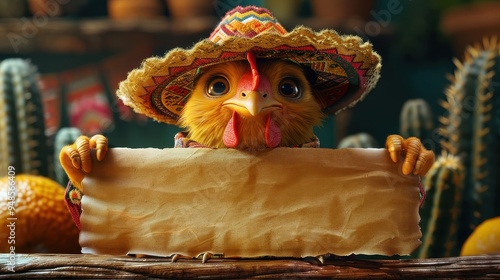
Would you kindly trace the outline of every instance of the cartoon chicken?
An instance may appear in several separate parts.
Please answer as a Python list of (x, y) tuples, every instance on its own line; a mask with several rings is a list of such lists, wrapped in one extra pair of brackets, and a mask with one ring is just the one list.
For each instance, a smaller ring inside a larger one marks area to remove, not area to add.
[[(365, 97), (377, 82), (381, 66), (379, 55), (374, 52), (371, 45), (354, 36), (342, 36), (332, 30), (323, 30), (317, 33), (301, 25), (288, 33), (267, 9), (252, 6), (236, 8), (228, 12), (209, 37), (197, 43), (190, 49), (175, 48), (162, 57), (153, 57), (145, 60), (139, 69), (132, 70), (125, 81), (121, 82), (117, 95), (137, 112), (150, 117), (157, 121), (177, 125), (185, 130), (175, 136), (175, 147), (190, 148), (204, 147), (249, 150), (269, 149), (279, 147), (319, 147), (319, 141), (313, 133), (313, 127), (318, 126), (328, 114), (334, 114), (354, 105)], [(89, 149), (96, 149), (98, 161), (104, 159), (107, 151), (107, 139), (100, 134), (89, 138), (85, 136), (78, 138), (75, 143), (62, 149), (60, 158), (76, 190), (80, 188), (79, 183), (84, 175), (93, 169)], [(393, 161), (397, 162), (402, 154), (404, 174), (424, 175), (435, 161), (433, 152), (426, 150), (417, 138), (404, 139), (396, 134), (387, 137), (386, 146)], [(67, 192), (67, 200), (78, 199), (78, 195)]]

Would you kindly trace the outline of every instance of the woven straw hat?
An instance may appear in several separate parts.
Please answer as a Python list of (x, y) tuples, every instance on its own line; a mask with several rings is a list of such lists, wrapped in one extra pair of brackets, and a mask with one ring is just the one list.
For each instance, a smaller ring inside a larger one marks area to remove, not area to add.
[(145, 60), (139, 68), (130, 72), (126, 80), (121, 82), (117, 94), (125, 104), (131, 107), (137, 112), (161, 122), (176, 124), (180, 114), (190, 95), (196, 78), (208, 67), (221, 63), (232, 61), (245, 60), (247, 52), (251, 52), (258, 58), (285, 59), (311, 69), (316, 73), (312, 86), (317, 101), (324, 112), (333, 114), (353, 105), (362, 99), (376, 84), (381, 66), (379, 55), (372, 50), (371, 44), (364, 42), (356, 36), (339, 35), (335, 30), (324, 30), (317, 32), (302, 26), (297, 27), (290, 32), (285, 30), (267, 9), (250, 6), (246, 7), (237, 7), (228, 12), (209, 37), (197, 43), (190, 49), (174, 48), (163, 57), (152, 57)]

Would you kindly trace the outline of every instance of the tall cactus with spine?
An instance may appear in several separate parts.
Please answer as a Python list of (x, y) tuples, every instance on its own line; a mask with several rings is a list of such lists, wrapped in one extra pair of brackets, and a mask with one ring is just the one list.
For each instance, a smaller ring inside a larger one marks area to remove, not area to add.
[(406, 101), (403, 106), (400, 115), (400, 133), (404, 138), (413, 137), (419, 137), (422, 141), (431, 140), (432, 132), (434, 128), (434, 123), (433, 114), (431, 109), (428, 103), (423, 99), (411, 99)]
[(443, 150), (453, 155), (460, 157), (466, 171), (463, 183), (464, 188), (461, 221), (459, 232), (459, 244), (461, 244), (477, 225), (486, 219), (500, 215), (500, 94), (499, 90), (500, 80), (500, 47), (495, 38), (491, 39), (485, 39), (482, 46), (468, 47), (464, 62), (455, 59), (456, 71), (451, 79), (452, 83), (446, 91), (446, 100), (442, 102), (442, 106), (447, 110), (447, 115), (440, 118), (441, 125), (439, 132), (443, 139), (441, 143)]
[(6, 59), (0, 63), (0, 176), (7, 176), (8, 166), (13, 166), (18, 174), (22, 173), (46, 176), (49, 176), (49, 153), (46, 144), (45, 127), (42, 102), (37, 82), (37, 74), (36, 69), (29, 61), (21, 59)]
[(359, 133), (347, 136), (342, 139), (337, 146), (338, 149), (345, 148), (374, 148), (379, 146), (378, 142), (377, 142), (373, 136), (367, 133)]
[[(441, 138), (440, 145), (443, 153), (422, 181), (427, 193), (427, 199), (421, 211), (422, 246), (411, 256), (423, 258), (457, 256), (464, 241), (478, 224), (489, 218), (500, 215), (500, 95), (499, 91), (500, 81), (500, 46), (495, 38), (484, 40), (483, 45), (468, 48), (463, 63), (456, 59), (454, 62), (457, 68), (445, 93), (446, 100), (440, 104), (446, 109), (445, 115), (439, 118), (441, 124), (437, 131)], [(401, 113), (401, 134), (407, 136), (420, 136), (425, 142), (426, 136), (415, 131), (409, 135), (405, 134), (409, 127), (423, 129), (422, 125), (412, 125), (410, 120), (419, 120), (413, 123), (422, 123), (425, 118), (417, 116), (426, 112), (421, 105), (408, 101)], [(434, 135), (430, 135), (430, 139), (435, 140)]]
[(421, 219), (420, 224), (423, 237), (422, 244), (413, 255), (419, 258), (432, 258), (456, 256), (459, 252), (457, 232), (458, 232), (458, 223), (460, 216), (461, 205), (463, 192), (463, 185), (464, 169), (458, 157), (444, 153), (436, 160), (428, 173), (423, 179), (423, 183), (427, 196), (426, 202), (420, 212)]
[(74, 143), (79, 136), (83, 134), (81, 132), (78, 128), (72, 127), (60, 128), (55, 137), (54, 144), (54, 173), (55, 179), (60, 185), (65, 186), (69, 183), (69, 179), (59, 160), (59, 153), (63, 148), (65, 146)]

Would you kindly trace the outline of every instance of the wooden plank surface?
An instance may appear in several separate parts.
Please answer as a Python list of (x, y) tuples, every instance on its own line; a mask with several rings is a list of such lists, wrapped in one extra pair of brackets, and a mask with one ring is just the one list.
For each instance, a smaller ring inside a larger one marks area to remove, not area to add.
[(83, 53), (107, 51), (118, 51), (142, 44), (153, 42), (154, 47), (169, 49), (180, 46), (188, 47), (199, 40), (208, 36), (218, 22), (217, 18), (209, 17), (199, 17), (188, 21), (174, 20), (165, 18), (145, 20), (122, 20), (118, 21), (106, 19), (92, 19), (72, 20), (57, 18), (49, 18), (42, 24), (35, 24), (32, 18), (13, 19), (0, 19), (0, 53), (24, 53), (37, 52), (60, 53)]
[[(0, 19), (0, 53), (37, 52), (60, 53), (72, 53), (114, 51), (125, 49), (147, 40), (153, 40), (156, 47), (168, 49), (175, 47), (189, 47), (202, 38), (206, 38), (219, 22), (219, 17), (194, 17), (187, 20), (177, 20), (170, 18), (132, 20), (112, 20), (107, 18), (75, 19), (56, 18), (48, 17), (42, 22), (37, 22), (31, 17)], [(330, 20), (312, 17), (296, 18), (280, 21), (289, 31), (299, 25), (307, 26), (317, 31), (327, 28), (337, 30), (342, 33), (356, 33), (355, 27), (348, 23), (343, 26), (334, 26)], [(382, 26), (378, 37), (390, 34), (392, 28)]]
[(363, 260), (346, 257), (331, 257), (326, 259), (323, 265), (311, 259), (211, 259), (204, 264), (198, 259), (181, 259), (173, 264), (169, 258), (145, 258), (121, 257), (102, 255), (59, 255), (37, 254), (16, 254), (15, 273), (9, 271), (7, 265), (9, 258), (9, 254), (0, 254), (0, 279), (60, 278), (71, 279), (97, 278), (112, 279), (139, 279), (154, 278), (161, 279), (184, 278), (228, 279), (241, 278), (251, 278), (278, 279), (283, 278), (304, 279), (311, 278), (376, 279), (500, 279), (500, 255), (462, 257), (433, 259), (409, 260)]

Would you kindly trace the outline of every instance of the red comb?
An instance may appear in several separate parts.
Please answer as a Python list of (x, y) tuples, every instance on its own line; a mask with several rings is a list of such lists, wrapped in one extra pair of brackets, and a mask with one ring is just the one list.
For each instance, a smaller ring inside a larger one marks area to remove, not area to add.
[(255, 55), (251, 52), (247, 52), (247, 59), (250, 65), (251, 70), (253, 79), (253, 83), (252, 90), (256, 91), (260, 82), (260, 77), (257, 69), (257, 65)]

